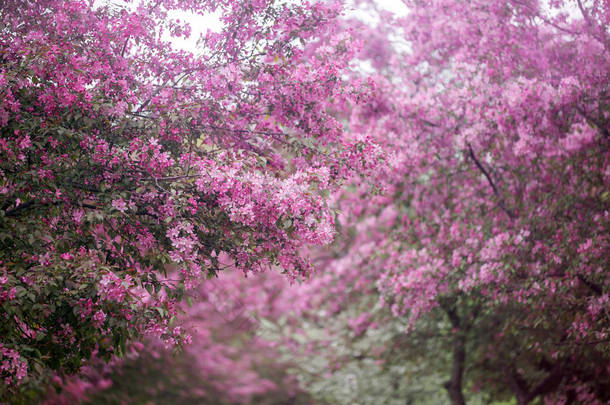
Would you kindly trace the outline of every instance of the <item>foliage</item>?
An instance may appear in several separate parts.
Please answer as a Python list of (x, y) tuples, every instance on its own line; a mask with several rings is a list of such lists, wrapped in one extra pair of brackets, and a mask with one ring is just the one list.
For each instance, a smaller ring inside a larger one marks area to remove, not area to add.
[[(405, 1), (409, 13), (403, 18), (375, 9), (375, 2), (358, 2), (381, 21), (377, 26), (357, 20), (345, 20), (363, 42), (361, 70), (354, 73), (355, 77), (374, 70), (375, 94), (368, 103), (346, 111), (350, 133), (369, 135), (382, 147), (388, 164), (378, 166), (374, 176), (378, 193), (358, 177), (336, 196), (342, 235), (332, 251), (319, 256), (324, 274), (313, 280), (310, 290), (310, 317), (327, 310), (315, 323), (336, 331), (322, 357), (332, 356), (336, 345), (354, 345), (376, 325), (404, 325), (405, 337), (394, 340), (410, 342), (424, 352), (423, 364), (431, 365), (421, 376), (437, 372), (445, 376), (444, 386), (453, 405), (474, 401), (472, 390), (481, 390), (492, 400), (515, 400), (519, 405), (544, 400), (550, 403), (604, 403), (608, 402), (610, 334), (608, 263), (610, 218), (608, 200), (610, 123), (609, 83), (610, 9), (607, 2), (551, 1), (548, 9), (538, 1)], [(401, 378), (408, 378), (409, 370), (423, 361), (404, 346), (383, 345), (384, 356), (374, 352), (364, 357), (404, 365)], [(366, 296), (376, 296), (387, 311), (377, 311)], [(440, 369), (435, 361), (449, 353), (450, 357)], [(346, 337), (344, 329), (351, 326), (355, 334)], [(350, 314), (340, 325), (341, 313)]]
[[(106, 360), (125, 352), (127, 341), (153, 334), (171, 345), (189, 338), (170, 324), (185, 293), (222, 269), (219, 256), (229, 257), (227, 265), (246, 273), (278, 268), (294, 279), (310, 273), (310, 264), (298, 251), (302, 246), (326, 244), (333, 238), (333, 218), (325, 199), (337, 181), (365, 161), (366, 142), (344, 143), (341, 124), (328, 112), (331, 105), (339, 105), (362, 93), (338, 81), (339, 69), (348, 63), (352, 50), (343, 33), (333, 33), (330, 23), (340, 11), (335, 4), (262, 1), (139, 1), (132, 4), (94, 3), (81, 0), (6, 0), (0, 7), (0, 269), (0, 349), (3, 360), (1, 398), (10, 397), (18, 387), (32, 386), (54, 372), (74, 374), (93, 353)], [(170, 39), (189, 35), (189, 25), (171, 16), (178, 11), (199, 14), (222, 12), (223, 30), (202, 34), (196, 54), (175, 48)], [(313, 54), (304, 53), (303, 44), (324, 34), (333, 41)]]
[(258, 322), (261, 317), (278, 320), (288, 302), (283, 295), (292, 288), (281, 275), (269, 272), (245, 279), (239, 272), (221, 272), (219, 278), (202, 283), (183, 305), (184, 313), (178, 317), (177, 324), (192, 335), (192, 342), (177, 353), (157, 340), (148, 340), (142, 344), (133, 344), (131, 354), (108, 365), (97, 359), (78, 375), (65, 378), (60, 384), (63, 389), (57, 394), (51, 392), (46, 395), (45, 403), (58, 405), (78, 403), (101, 404), (115, 403), (212, 404), (246, 404), (311, 403), (307, 395), (299, 389), (294, 378), (287, 373), (290, 364), (279, 360), (277, 348), (272, 341), (261, 336)]

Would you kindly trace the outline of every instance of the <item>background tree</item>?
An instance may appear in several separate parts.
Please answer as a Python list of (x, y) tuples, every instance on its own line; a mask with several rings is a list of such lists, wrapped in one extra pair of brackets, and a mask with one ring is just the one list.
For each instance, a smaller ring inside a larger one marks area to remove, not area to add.
[[(335, 197), (341, 214), (336, 222), (344, 230), (333, 254), (320, 257), (325, 274), (315, 280), (310, 292), (327, 312), (317, 319), (322, 330), (344, 313), (354, 320), (358, 333), (336, 332), (333, 345), (354, 345), (367, 334), (374, 336), (372, 325), (405, 325), (406, 336), (397, 335), (384, 348), (385, 356), (369, 352), (366, 357), (397, 364), (396, 353), (419, 341), (431, 367), (422, 376), (437, 372), (445, 378), (444, 386), (453, 405), (476, 401), (471, 391), (483, 386), (490, 401), (514, 398), (519, 405), (545, 399), (550, 403), (607, 403), (610, 318), (608, 312), (608, 178), (610, 111), (608, 99), (610, 11), (607, 2), (553, 1), (546, 7), (535, 1), (488, 2), (484, 1), (405, 1), (409, 13), (400, 19), (382, 11), (377, 27), (361, 21), (348, 21), (363, 42), (361, 71), (354, 75), (374, 73), (376, 91), (366, 104), (346, 111), (350, 133), (368, 134), (383, 148), (388, 164), (377, 168), (375, 188), (357, 178)], [(406, 355), (402, 379), (421, 359)], [(367, 302), (367, 294), (378, 296), (386, 312)], [(440, 370), (435, 359), (444, 358), (448, 350), (451, 358)], [(360, 2), (374, 14), (374, 3)], [(311, 314), (320, 314), (318, 304), (312, 305)], [(427, 335), (438, 342), (420, 340)]]

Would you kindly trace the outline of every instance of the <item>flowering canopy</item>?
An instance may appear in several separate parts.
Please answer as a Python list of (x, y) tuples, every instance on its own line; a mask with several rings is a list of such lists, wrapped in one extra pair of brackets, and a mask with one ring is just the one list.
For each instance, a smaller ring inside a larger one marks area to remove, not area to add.
[[(126, 341), (144, 333), (156, 335), (170, 343), (181, 340), (183, 333), (168, 326), (185, 291), (221, 269), (218, 257), (225, 254), (237, 270), (254, 272), (277, 266), (294, 278), (308, 273), (311, 265), (297, 252), (301, 246), (327, 244), (333, 237), (333, 216), (324, 198), (339, 179), (365, 161), (366, 142), (343, 142), (342, 126), (330, 112), (332, 107), (361, 96), (359, 88), (347, 86), (338, 77), (354, 52), (345, 35), (330, 24), (340, 11), (337, 5), (318, 2), (242, 1), (139, 1), (128, 4), (86, 2), (82, 0), (6, 0), (0, 7), (0, 278), (0, 346), (5, 394), (27, 378), (31, 383), (51, 370), (74, 373), (94, 350), (103, 358), (123, 352)], [(196, 54), (175, 48), (170, 38), (189, 36), (189, 25), (171, 16), (176, 12), (207, 14), (219, 10), (222, 15), (223, 30), (201, 34)], [(332, 39), (308, 53), (304, 46), (322, 35)]]
[[(440, 346), (429, 343), (422, 347), (452, 347), (451, 366), (441, 369), (453, 405), (466, 402), (463, 387), (473, 387), (477, 378), (494, 400), (513, 395), (521, 405), (543, 397), (550, 402), (607, 403), (610, 384), (608, 357), (610, 338), (609, 290), (610, 168), (610, 101), (607, 94), (610, 75), (610, 7), (608, 2), (553, 1), (545, 8), (542, 2), (517, 0), (504, 2), (442, 0), (438, 1), (405, 1), (410, 12), (402, 18), (380, 11), (380, 25), (373, 27), (357, 20), (343, 22), (357, 27), (365, 46), (359, 55), (367, 71), (374, 70), (376, 93), (369, 103), (351, 110), (349, 129), (371, 135), (383, 148), (389, 164), (376, 168), (381, 195), (372, 195), (368, 183), (358, 179), (336, 196), (341, 213), (337, 220), (344, 230), (334, 254), (321, 256), (326, 273), (312, 281), (310, 301), (313, 315), (319, 313), (321, 304), (339, 320), (339, 314), (360, 307), (361, 311), (343, 324), (354, 329), (353, 342), (358, 341), (365, 332), (374, 337), (377, 325), (400, 324), (413, 336), (397, 336), (382, 347), (385, 357), (370, 347), (368, 356), (396, 365), (410, 360), (395, 354), (425, 336), (445, 342)], [(371, 306), (369, 296), (379, 295), (380, 306)], [(443, 358), (444, 352), (432, 352), (428, 357)], [(359, 2), (373, 10), (375, 2)]]

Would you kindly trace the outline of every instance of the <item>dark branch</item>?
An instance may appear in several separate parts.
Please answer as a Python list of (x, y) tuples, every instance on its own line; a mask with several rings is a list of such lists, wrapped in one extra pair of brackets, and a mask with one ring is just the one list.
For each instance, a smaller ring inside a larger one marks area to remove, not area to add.
[(579, 273), (577, 277), (580, 281), (584, 283), (587, 287), (593, 291), (598, 295), (602, 295), (603, 293), (603, 289), (598, 285), (592, 282)]
[(468, 143), (469, 155), (472, 159), (477, 167), (484, 175), (492, 188), (494, 193), (498, 199), (500, 208), (512, 219), (516, 218), (515, 217), (514, 213), (505, 206), (504, 201), (497, 188), (493, 180), (487, 170), (483, 166), (477, 158), (470, 144)]

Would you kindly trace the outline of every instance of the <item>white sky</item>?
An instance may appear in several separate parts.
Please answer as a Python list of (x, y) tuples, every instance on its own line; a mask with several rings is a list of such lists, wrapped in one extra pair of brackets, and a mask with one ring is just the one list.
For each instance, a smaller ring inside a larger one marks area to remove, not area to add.
[(191, 25), (191, 34), (188, 39), (182, 38), (174, 38), (172, 41), (175, 46), (182, 49), (192, 51), (196, 51), (196, 44), (201, 34), (205, 34), (209, 30), (216, 32), (219, 32), (222, 28), (223, 24), (220, 19), (222, 17), (220, 12), (211, 13), (206, 15), (197, 15), (192, 13), (180, 12), (169, 12), (169, 18), (178, 18), (183, 21), (188, 21)]
[(399, 16), (405, 16), (408, 12), (406, 5), (400, 0), (377, 0), (377, 3), (383, 8), (394, 13)]

